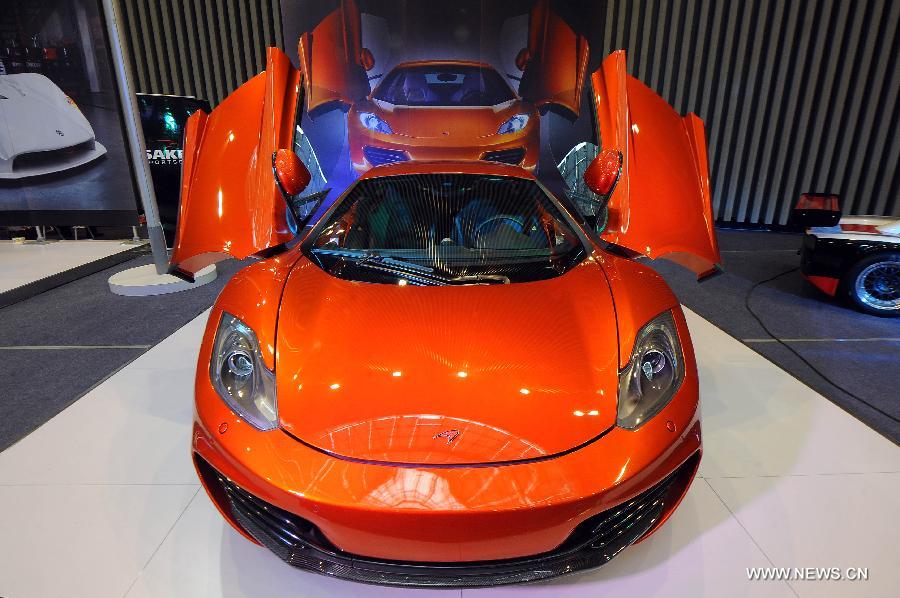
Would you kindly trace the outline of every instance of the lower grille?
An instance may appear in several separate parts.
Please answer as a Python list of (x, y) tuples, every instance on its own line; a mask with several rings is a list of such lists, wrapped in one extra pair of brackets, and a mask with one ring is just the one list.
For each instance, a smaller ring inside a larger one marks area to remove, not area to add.
[(68, 162), (73, 158), (81, 154), (85, 154), (93, 150), (95, 146), (94, 140), (89, 140), (82, 143), (61, 149), (24, 153), (15, 157), (13, 163), (13, 171), (25, 169), (40, 168), (52, 166), (61, 162)]
[(374, 166), (407, 161), (410, 159), (408, 154), (404, 151), (381, 148), (373, 146), (363, 146), (363, 153), (367, 161)]
[(568, 539), (555, 550), (534, 556), (491, 561), (431, 563), (386, 560), (359, 556), (342, 551), (330, 543), (312, 523), (253, 496), (216, 471), (198, 457), (198, 467), (214, 497), (224, 501), (223, 505), (246, 532), (292, 566), (352, 581), (407, 587), (483, 587), (537, 581), (603, 565), (650, 530), (682, 495), (694, 472), (698, 456), (694, 456), (655, 486), (627, 502), (592, 517), (578, 525)]
[(482, 160), (491, 161), (514, 165), (517, 165), (521, 163), (525, 156), (526, 150), (522, 147), (517, 148), (494, 151), (487, 152), (482, 156)]

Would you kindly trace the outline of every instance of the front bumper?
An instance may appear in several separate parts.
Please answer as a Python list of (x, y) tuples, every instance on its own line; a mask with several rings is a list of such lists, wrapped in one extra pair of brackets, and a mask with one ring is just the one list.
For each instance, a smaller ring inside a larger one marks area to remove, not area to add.
[(108, 152), (104, 146), (91, 138), (90, 140), (70, 146), (51, 150), (31, 152), (19, 154), (8, 160), (0, 160), (0, 180), (9, 179), (21, 179), (49, 174), (76, 168), (99, 158)]
[(536, 125), (531, 125), (520, 133), (472, 138), (468, 139), (450, 138), (445, 139), (413, 137), (376, 133), (351, 125), (349, 136), (350, 156), (354, 169), (361, 173), (373, 167), (387, 163), (407, 161), (473, 161), (488, 160), (517, 165), (528, 170), (534, 170), (537, 164), (539, 149), (538, 129)]
[(198, 457), (196, 465), (206, 488), (212, 488), (241, 530), (294, 567), (352, 581), (408, 587), (481, 587), (531, 582), (598, 567), (608, 562), (622, 550), (647, 534), (671, 512), (685, 493), (696, 471), (699, 460), (699, 451), (662, 480), (632, 499), (591, 517), (579, 524), (560, 546), (550, 551), (533, 556), (477, 562), (430, 562), (387, 560), (351, 554), (334, 546), (314, 524), (294, 514), (267, 503), (237, 485)]
[[(284, 431), (259, 432), (235, 416), (215, 394), (205, 375), (197, 377), (197, 411), (193, 437), (194, 456), (201, 482), (224, 517), (243, 535), (268, 547), (292, 565), (354, 580), (401, 585), (479, 586), (531, 581), (604, 564), (624, 547), (649, 535), (671, 514), (693, 480), (701, 450), (696, 373), (689, 373), (673, 402), (636, 432), (617, 428), (587, 446), (566, 455), (540, 462), (480, 467), (404, 467), (353, 462), (319, 452), (291, 438)], [(608, 528), (623, 532), (613, 539), (603, 537)]]

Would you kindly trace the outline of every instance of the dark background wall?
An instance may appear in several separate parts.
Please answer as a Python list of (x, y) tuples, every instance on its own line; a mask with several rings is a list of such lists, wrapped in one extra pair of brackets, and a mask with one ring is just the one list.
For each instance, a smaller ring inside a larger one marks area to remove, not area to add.
[(265, 48), (272, 46), (282, 47), (280, 0), (117, 0), (126, 21), (123, 25), (137, 92), (196, 96), (208, 100), (213, 107), (238, 86), (265, 68)]
[[(746, 0), (738, 2), (703, 0), (554, 1), (558, 11), (590, 38), (593, 66), (610, 50), (624, 48), (628, 51), (630, 72), (645, 82), (682, 113), (694, 111), (706, 121), (716, 216), (720, 222), (772, 225), (785, 224), (793, 201), (803, 191), (832, 191), (842, 195), (845, 213), (900, 215), (900, 181), (896, 167), (900, 158), (897, 103), (900, 86), (899, 3), (888, 0)], [(262, 69), (266, 45), (293, 46), (295, 39), (282, 44), (280, 0), (119, 0), (126, 15), (133, 66), (139, 91), (199, 95), (215, 104), (236, 86)], [(314, 0), (317, 10), (329, 2)]]

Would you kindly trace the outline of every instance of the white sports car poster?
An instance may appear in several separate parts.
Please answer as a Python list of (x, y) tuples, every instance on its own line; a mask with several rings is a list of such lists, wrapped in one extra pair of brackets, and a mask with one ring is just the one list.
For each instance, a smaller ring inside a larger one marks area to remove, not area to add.
[(136, 223), (137, 201), (122, 123), (120, 104), (111, 70), (106, 33), (99, 0), (56, 1), (20, 0), (3, 6), (13, 13), (10, 22), (18, 23), (17, 34), (0, 41), (0, 225), (99, 225)]
[(80, 166), (103, 156), (107, 150), (95, 137), (94, 130), (73, 99), (68, 96), (47, 77), (38, 73), (7, 74), (0, 79), (0, 128), (3, 134), (0, 138), (0, 179), (21, 179), (59, 172)]

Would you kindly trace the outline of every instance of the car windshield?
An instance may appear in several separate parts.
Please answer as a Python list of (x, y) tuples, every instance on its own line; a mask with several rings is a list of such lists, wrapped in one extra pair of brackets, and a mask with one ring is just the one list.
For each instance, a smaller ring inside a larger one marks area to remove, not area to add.
[(334, 210), (315, 227), (304, 246), (306, 255), (329, 273), (340, 278), (365, 282), (420, 285), (491, 284), (534, 281), (560, 276), (588, 255), (584, 245), (555, 202), (535, 181), (512, 177), (469, 174), (416, 174), (367, 179), (357, 182)]
[(494, 69), (488, 66), (451, 64), (434, 64), (399, 67), (392, 70), (374, 92), (373, 98), (395, 105), (410, 106), (491, 106), (516, 99), (510, 87)]

